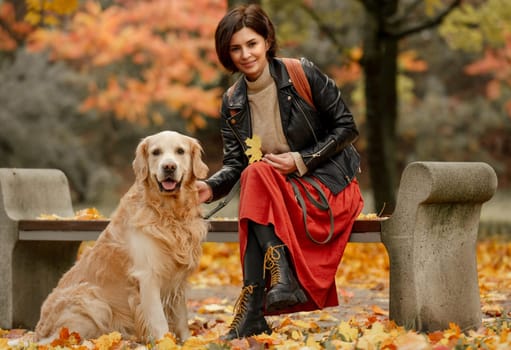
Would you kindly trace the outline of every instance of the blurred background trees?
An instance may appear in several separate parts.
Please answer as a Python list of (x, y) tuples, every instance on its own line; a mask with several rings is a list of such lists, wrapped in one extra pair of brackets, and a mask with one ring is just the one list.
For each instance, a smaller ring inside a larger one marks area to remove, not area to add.
[[(165, 0), (108, 0), (96, 1), (38, 0), (3, 1), (0, 6), (0, 167), (53, 167), (63, 169), (70, 180), (77, 202), (114, 203), (132, 181), (131, 163), (135, 146), (142, 136), (163, 129), (173, 129), (198, 137), (205, 146), (206, 159), (212, 171), (218, 169), (222, 154), (218, 128), (218, 113), (221, 94), (231, 79), (217, 62), (214, 50), (214, 29), (227, 8), (242, 1), (208, 0), (183, 1)], [(497, 170), (500, 187), (509, 187), (511, 179), (511, 92), (510, 88), (511, 4), (504, 0), (431, 0), (345, 1), (323, 0), (260, 0), (275, 22), (282, 56), (306, 56), (336, 80), (360, 127), (361, 136), (356, 145), (364, 158), (360, 182), (368, 193), (374, 192), (374, 210), (392, 212), (400, 171), (411, 160), (486, 161)]]

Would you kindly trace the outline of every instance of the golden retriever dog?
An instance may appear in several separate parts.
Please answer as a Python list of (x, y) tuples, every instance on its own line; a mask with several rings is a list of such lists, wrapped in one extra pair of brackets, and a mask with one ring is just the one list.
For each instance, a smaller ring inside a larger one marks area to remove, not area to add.
[(78, 332), (83, 339), (92, 339), (114, 331), (120, 332), (125, 339), (147, 341), (161, 339), (167, 332), (173, 332), (179, 340), (184, 341), (189, 335), (186, 299), (187, 277), (197, 268), (202, 251), (201, 244), (207, 233), (208, 225), (202, 217), (195, 180), (207, 177), (208, 168), (201, 158), (203, 151), (197, 140), (173, 131), (164, 131), (144, 138), (137, 147), (133, 167), (136, 178), (134, 184), (122, 198), (109, 223), (90, 250), (83, 254), (73, 267), (66, 272), (42, 305), (40, 319), (35, 330), (35, 338), (41, 342), (57, 338), (62, 327), (66, 327), (70, 332)]

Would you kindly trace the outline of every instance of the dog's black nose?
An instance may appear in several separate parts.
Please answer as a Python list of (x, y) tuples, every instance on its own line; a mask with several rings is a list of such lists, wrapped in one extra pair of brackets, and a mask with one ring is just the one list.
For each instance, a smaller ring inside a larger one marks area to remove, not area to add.
[(169, 173), (171, 173), (175, 171), (177, 167), (177, 164), (173, 162), (168, 162), (163, 165), (163, 170)]

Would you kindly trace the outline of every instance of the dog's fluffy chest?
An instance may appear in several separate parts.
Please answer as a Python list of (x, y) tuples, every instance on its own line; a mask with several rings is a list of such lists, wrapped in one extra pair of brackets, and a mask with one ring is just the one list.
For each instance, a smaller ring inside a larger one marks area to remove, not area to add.
[(192, 272), (197, 267), (201, 254), (201, 240), (189, 234), (189, 229), (179, 225), (166, 230), (165, 228), (147, 227), (142, 228), (142, 232), (139, 230), (135, 230), (128, 235), (128, 244), (133, 264), (133, 270), (152, 274), (162, 279), (172, 278), (176, 278), (175, 273), (179, 271), (186, 275)]

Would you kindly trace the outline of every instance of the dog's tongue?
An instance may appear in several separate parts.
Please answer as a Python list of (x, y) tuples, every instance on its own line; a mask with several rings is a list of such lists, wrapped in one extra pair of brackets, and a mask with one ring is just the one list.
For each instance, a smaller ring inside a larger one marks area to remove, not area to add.
[(170, 180), (166, 180), (161, 183), (163, 188), (166, 190), (174, 190), (176, 187), (177, 183), (174, 181)]

